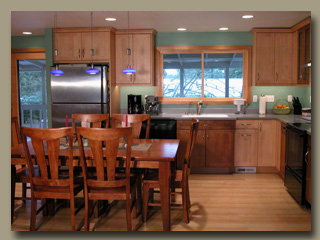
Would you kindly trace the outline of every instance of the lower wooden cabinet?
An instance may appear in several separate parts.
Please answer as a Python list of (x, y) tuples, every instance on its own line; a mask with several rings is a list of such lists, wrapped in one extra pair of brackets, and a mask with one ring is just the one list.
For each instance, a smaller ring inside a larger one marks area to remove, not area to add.
[(308, 203), (311, 204), (311, 135), (308, 135), (308, 146), (307, 150), (306, 159), (305, 159), (307, 164), (306, 171), (306, 189), (305, 198)]
[(237, 120), (236, 126), (235, 141), (235, 154), (234, 167), (257, 167), (257, 172), (269, 171), (274, 172), (279, 171), (280, 167), (280, 122), (276, 120)]
[[(199, 129), (197, 135), (196, 141), (194, 146), (190, 164), (192, 173), (228, 173), (233, 171), (234, 163), (234, 135), (235, 121), (231, 120), (223, 121), (200, 121)], [(182, 168), (183, 160), (187, 145), (189, 135), (190, 121), (186, 120), (178, 121), (177, 128), (177, 137), (180, 141), (178, 153), (178, 167)]]

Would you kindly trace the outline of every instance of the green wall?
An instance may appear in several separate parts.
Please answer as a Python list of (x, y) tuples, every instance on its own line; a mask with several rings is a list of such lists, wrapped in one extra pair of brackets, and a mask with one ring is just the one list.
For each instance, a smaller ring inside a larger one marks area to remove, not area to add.
[(29, 48), (45, 48), (46, 44), (45, 40), (45, 36), (17, 36), (15, 37), (11, 37), (11, 47), (12, 49)]

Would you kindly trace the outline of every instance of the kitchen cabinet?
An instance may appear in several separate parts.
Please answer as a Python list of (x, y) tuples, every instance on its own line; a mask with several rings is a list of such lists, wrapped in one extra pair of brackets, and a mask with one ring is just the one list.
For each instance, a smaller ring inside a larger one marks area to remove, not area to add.
[(280, 154), (280, 148), (279, 135), (278, 128), (280, 123), (276, 120), (236, 120), (235, 147), (235, 154), (234, 167), (256, 167), (257, 172), (275, 172), (279, 169), (278, 165)]
[[(154, 38), (155, 30), (131, 30), (128, 35), (128, 31), (122, 30), (117, 31), (115, 36), (116, 48), (115, 52), (116, 58), (116, 84), (119, 85), (134, 86), (144, 85), (146, 86), (154, 84)], [(136, 73), (129, 75), (123, 73), (122, 71), (127, 67), (130, 62), (131, 67), (135, 69)], [(130, 55), (127, 54), (127, 50), (128, 48), (132, 49)]]
[[(109, 62), (111, 57), (111, 50), (114, 46), (114, 28), (92, 28), (92, 33), (90, 28), (69, 28), (67, 29), (53, 29), (54, 41), (54, 63), (79, 63), (102, 62)], [(91, 49), (93, 49), (92, 55), (91, 54)]]
[(286, 146), (286, 124), (282, 123), (281, 124), (281, 145), (280, 162), (280, 175), (284, 180), (285, 174), (285, 162)]
[(307, 152), (305, 157), (306, 163), (306, 189), (305, 198), (308, 203), (311, 204), (311, 135), (308, 135), (308, 139)]
[[(192, 173), (228, 173), (233, 171), (234, 163), (234, 137), (235, 121), (231, 120), (224, 121), (216, 120), (209, 121), (203, 120), (205, 121), (200, 121), (199, 128), (192, 154), (190, 164)], [(177, 154), (178, 160), (177, 166), (182, 168), (183, 159), (186, 149), (188, 138), (189, 137), (190, 121), (183, 121), (177, 121), (177, 137), (180, 141), (179, 149)]]
[(299, 43), (298, 52), (298, 58), (299, 56), (298, 63), (299, 68), (298, 77), (298, 83), (304, 84), (308, 84), (311, 80), (311, 68), (306, 65), (311, 62), (311, 31), (310, 24), (308, 24), (298, 30), (298, 45)]
[(291, 85), (295, 82), (294, 80), (295, 76), (294, 71), (294, 60), (293, 35), (290, 30), (280, 30), (282, 31), (271, 29), (253, 29), (253, 72), (254, 84), (258, 86), (279, 85)]

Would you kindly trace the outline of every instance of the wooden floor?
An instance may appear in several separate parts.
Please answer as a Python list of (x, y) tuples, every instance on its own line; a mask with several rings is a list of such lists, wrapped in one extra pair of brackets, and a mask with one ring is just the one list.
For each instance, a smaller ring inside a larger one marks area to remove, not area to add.
[[(244, 174), (214, 175), (190, 175), (191, 215), (191, 220), (188, 225), (183, 222), (182, 208), (172, 208), (171, 215), (172, 231), (311, 231), (311, 211), (300, 207), (289, 194), (283, 184), (283, 180), (276, 174)], [(125, 205), (121, 202), (114, 202), (110, 204), (109, 212), (100, 218), (98, 222), (93, 218), (91, 226), (95, 231), (126, 231)], [(43, 217), (39, 214), (37, 220), (37, 224), (41, 224), (38, 231), (66, 231), (70, 230), (70, 219), (69, 208), (63, 208), (56, 213), (54, 217)], [(160, 209), (155, 207), (149, 211), (149, 219), (147, 223), (142, 222), (141, 216), (133, 220), (133, 229), (137, 231), (162, 231), (162, 218)], [(11, 231), (28, 231), (29, 228), (30, 204), (28, 200), (25, 204), (20, 201), (16, 201), (15, 206), (15, 218), (14, 222), (11, 226)], [(76, 217), (76, 224), (82, 225), (84, 214), (84, 209)], [(21, 188), (18, 185), (17, 191), (20, 195)]]

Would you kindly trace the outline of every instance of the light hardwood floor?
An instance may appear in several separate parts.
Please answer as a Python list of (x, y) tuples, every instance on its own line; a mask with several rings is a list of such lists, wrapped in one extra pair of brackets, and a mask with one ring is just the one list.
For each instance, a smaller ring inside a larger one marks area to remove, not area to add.
[[(191, 215), (191, 220), (189, 224), (184, 223), (183, 218), (182, 209), (178, 207), (172, 208), (171, 215), (172, 231), (311, 231), (311, 211), (300, 207), (289, 194), (283, 184), (283, 180), (276, 174), (241, 174), (211, 175), (190, 175)], [(115, 202), (111, 204), (110, 211), (98, 220), (92, 219), (91, 227), (98, 231), (126, 231), (125, 205), (121, 202)], [(69, 208), (63, 208), (56, 213), (54, 217), (42, 217), (41, 213), (38, 215), (37, 224), (41, 223), (39, 231), (70, 231), (70, 219)], [(162, 231), (162, 221), (160, 209), (155, 207), (148, 212), (149, 218), (147, 223), (142, 222), (141, 216), (133, 220), (133, 229), (139, 231)], [(21, 201), (16, 201), (15, 206), (15, 218), (14, 222), (11, 226), (11, 231), (27, 231), (29, 228), (30, 204), (28, 200), (24, 205)], [(84, 209), (76, 217), (76, 225), (80, 224), (83, 220), (84, 214)], [(21, 187), (17, 187), (17, 192), (21, 191)]]

